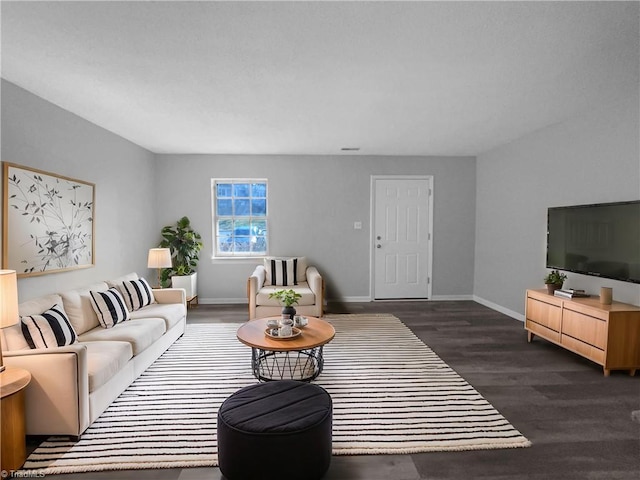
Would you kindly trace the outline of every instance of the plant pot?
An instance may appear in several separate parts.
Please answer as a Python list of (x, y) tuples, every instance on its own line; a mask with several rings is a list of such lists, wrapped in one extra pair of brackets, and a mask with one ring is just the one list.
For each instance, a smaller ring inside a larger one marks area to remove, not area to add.
[(171, 283), (173, 288), (181, 288), (185, 289), (186, 294), (186, 298), (190, 298), (197, 295), (197, 272), (187, 276), (171, 276)]
[(282, 316), (284, 317), (286, 316), (292, 320), (293, 320), (294, 317), (296, 313), (296, 309), (292, 306), (284, 306), (282, 310)]
[(550, 283), (546, 284), (548, 294), (553, 295), (555, 291), (562, 288), (563, 284), (548, 284)]

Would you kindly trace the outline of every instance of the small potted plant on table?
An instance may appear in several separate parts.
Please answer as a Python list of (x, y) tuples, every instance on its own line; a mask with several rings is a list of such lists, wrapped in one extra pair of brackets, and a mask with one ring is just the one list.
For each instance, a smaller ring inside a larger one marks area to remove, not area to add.
[(564, 281), (568, 277), (563, 273), (561, 273), (557, 270), (553, 270), (543, 278), (547, 288), (547, 292), (552, 295), (554, 294), (555, 290), (562, 288)]
[(292, 321), (296, 313), (296, 309), (292, 305), (297, 304), (298, 300), (303, 296), (292, 289), (283, 290), (285, 289), (272, 292), (269, 296), (270, 299), (275, 298), (284, 306), (282, 313), (283, 317), (287, 315)]

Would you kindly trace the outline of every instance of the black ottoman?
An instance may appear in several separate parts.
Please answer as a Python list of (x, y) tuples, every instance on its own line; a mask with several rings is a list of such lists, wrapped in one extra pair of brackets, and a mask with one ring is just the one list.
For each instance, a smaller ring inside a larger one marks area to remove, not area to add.
[(313, 480), (322, 478), (330, 465), (332, 449), (332, 399), (324, 389), (314, 384), (289, 380), (282, 380), (252, 385), (241, 389), (225, 400), (218, 411), (217, 422), (217, 442), (219, 467), (224, 477), (230, 480)]

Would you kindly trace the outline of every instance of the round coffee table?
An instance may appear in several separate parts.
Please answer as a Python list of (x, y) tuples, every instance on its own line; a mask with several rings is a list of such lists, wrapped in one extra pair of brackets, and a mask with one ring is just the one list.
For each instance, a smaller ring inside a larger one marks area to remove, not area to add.
[(310, 381), (318, 377), (322, 371), (324, 363), (323, 346), (332, 340), (335, 335), (335, 329), (330, 323), (315, 317), (308, 317), (308, 325), (301, 329), (301, 333), (298, 337), (290, 339), (279, 339), (268, 337), (265, 332), (268, 320), (282, 318), (278, 316), (252, 320), (242, 325), (237, 332), (237, 337), (240, 342), (252, 348), (252, 367), (254, 376), (261, 381), (289, 379), (304, 381)]

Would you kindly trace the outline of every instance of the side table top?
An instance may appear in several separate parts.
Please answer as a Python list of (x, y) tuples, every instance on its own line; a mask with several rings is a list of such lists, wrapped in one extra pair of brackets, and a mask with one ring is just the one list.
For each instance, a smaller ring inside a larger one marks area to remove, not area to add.
[(324, 345), (332, 340), (335, 335), (335, 329), (331, 324), (321, 319), (314, 317), (308, 317), (308, 325), (301, 329), (302, 333), (299, 337), (292, 339), (275, 339), (268, 337), (265, 332), (268, 320), (282, 318), (279, 316), (251, 320), (239, 327), (237, 334), (238, 340), (244, 344), (253, 348), (271, 351), (293, 351), (310, 349)]
[(5, 370), (0, 375), (0, 397), (3, 398), (13, 394), (19, 391), (27, 386), (31, 379), (31, 374), (26, 370), (14, 367), (6, 366)]

